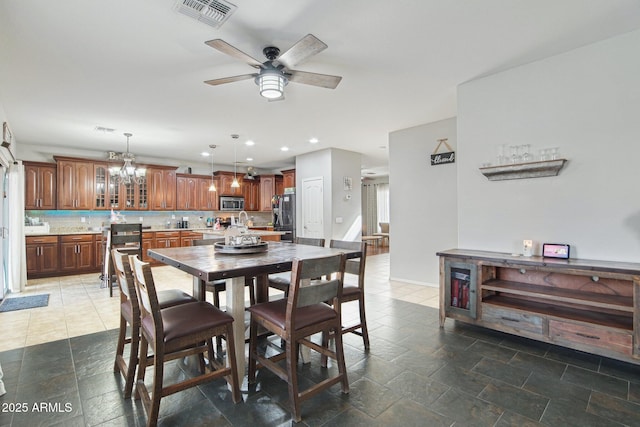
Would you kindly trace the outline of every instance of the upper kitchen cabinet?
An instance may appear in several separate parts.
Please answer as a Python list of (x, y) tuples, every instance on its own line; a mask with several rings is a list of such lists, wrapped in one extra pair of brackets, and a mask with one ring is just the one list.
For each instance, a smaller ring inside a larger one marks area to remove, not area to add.
[(192, 175), (178, 174), (176, 177), (176, 202), (177, 210), (194, 210), (198, 208), (199, 196), (198, 198), (199, 185), (198, 178)]
[[(197, 209), (205, 211), (218, 210), (219, 208), (218, 190), (219, 186), (219, 179), (211, 177), (200, 177), (198, 180), (198, 199), (199, 197)], [(216, 191), (209, 191), (212, 183), (216, 186)]]
[(50, 163), (30, 162), (24, 161), (25, 181), (25, 210), (35, 210), (37, 209), (50, 210), (56, 209), (57, 165)]
[(93, 162), (81, 159), (54, 157), (57, 163), (57, 203), (58, 209), (64, 209), (89, 210), (94, 208), (94, 171)]
[(149, 205), (151, 210), (176, 210), (176, 173), (175, 168), (162, 168), (154, 166), (148, 168), (146, 173), (147, 177), (149, 194)]
[(279, 175), (260, 175), (260, 200), (259, 211), (272, 211), (272, 196), (278, 194), (282, 194), (284, 189), (283, 184), (283, 177)]
[(258, 211), (260, 202), (259, 196), (260, 192), (260, 184), (258, 180), (243, 180), (243, 185), (244, 207), (246, 211)]
[(237, 175), (232, 172), (218, 171), (213, 174), (219, 179), (218, 195), (229, 195), (242, 196), (242, 177), (238, 175), (238, 181), (240, 184), (240, 188), (235, 188), (231, 187), (232, 182)]
[(289, 188), (294, 187), (295, 189), (296, 183), (295, 169), (291, 169), (289, 170), (285, 170), (281, 171), (283, 176), (283, 187), (285, 188)]
[(119, 167), (122, 165), (95, 162), (94, 165), (94, 193), (95, 202), (94, 209), (134, 210), (148, 210), (147, 184), (146, 179), (139, 183), (133, 181), (129, 183), (119, 183), (115, 177), (111, 176), (110, 169), (115, 166)]

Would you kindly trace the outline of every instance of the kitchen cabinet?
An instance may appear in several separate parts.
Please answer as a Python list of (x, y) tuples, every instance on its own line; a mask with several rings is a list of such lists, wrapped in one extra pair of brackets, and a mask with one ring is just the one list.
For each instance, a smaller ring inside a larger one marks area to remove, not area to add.
[(78, 159), (54, 157), (57, 163), (57, 203), (58, 209), (79, 210), (89, 210), (94, 208), (94, 173), (93, 162), (82, 159)]
[(637, 364), (640, 363), (640, 263), (634, 263), (572, 259), (548, 259), (537, 256), (527, 257), (485, 251), (449, 250), (437, 253), (440, 258), (440, 325), (443, 326), (447, 317), (484, 327), (532, 339)]
[(155, 243), (154, 248), (161, 248), (180, 247), (180, 231), (155, 231)]
[(49, 235), (47, 236), (26, 236), (26, 257), (27, 265), (26, 267), (28, 279), (39, 277), (46, 277), (55, 275), (59, 268), (58, 245), (58, 235)]
[(296, 180), (295, 169), (288, 169), (290, 170), (285, 170), (281, 171), (283, 176), (283, 188), (295, 188), (296, 184)]
[(149, 209), (154, 210), (176, 210), (176, 173), (174, 168), (165, 169), (167, 168), (148, 167), (147, 172), (149, 199)]
[(155, 261), (147, 255), (147, 250), (155, 248), (155, 232), (143, 231), (142, 236), (142, 259), (144, 262), (148, 262), (152, 263)]
[(79, 234), (77, 235), (66, 235), (60, 236), (60, 273), (78, 273), (96, 271), (95, 255), (94, 238), (94, 234)]
[(188, 231), (181, 231), (180, 234), (180, 245), (181, 247), (188, 246), (192, 246), (193, 239), (194, 240), (198, 240), (202, 239), (202, 232)]
[(51, 163), (29, 162), (23, 162), (25, 175), (25, 210), (37, 210), (35, 209), (49, 210), (56, 209), (57, 169), (57, 165)]
[(244, 206), (246, 211), (258, 211), (260, 202), (259, 198), (260, 190), (260, 184), (258, 180), (243, 180), (243, 186)]
[[(200, 177), (198, 180), (198, 204), (197, 209), (204, 211), (214, 211), (219, 209), (218, 191), (219, 183), (219, 179), (210, 177)], [(209, 191), (212, 181), (216, 187), (216, 191)]]
[(119, 186), (111, 183), (109, 171), (109, 165), (106, 163), (93, 162), (94, 196), (94, 203), (93, 208), (97, 210), (118, 209), (119, 207)]
[(272, 199), (273, 195), (279, 194), (283, 194), (283, 180), (282, 176), (278, 175), (260, 175), (260, 198), (259, 211), (266, 211), (270, 212), (272, 209)]
[[(242, 195), (242, 177), (239, 175), (235, 175), (233, 172), (220, 171), (216, 171), (214, 174), (219, 180), (218, 196), (229, 195), (233, 195), (238, 196)], [(232, 188), (231, 185), (233, 181), (235, 176), (237, 176), (240, 184), (240, 188)]]
[(176, 210), (193, 210), (197, 209), (198, 201), (199, 200), (198, 193), (199, 187), (198, 180), (195, 176), (178, 174), (176, 177)]

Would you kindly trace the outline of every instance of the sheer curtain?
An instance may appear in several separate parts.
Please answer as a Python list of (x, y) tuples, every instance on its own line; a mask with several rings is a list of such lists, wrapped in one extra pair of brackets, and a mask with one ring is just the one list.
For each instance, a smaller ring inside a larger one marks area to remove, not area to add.
[(375, 184), (362, 184), (362, 235), (371, 235), (377, 231), (377, 193)]
[(25, 288), (27, 279), (26, 274), (26, 256), (24, 230), (24, 168), (21, 161), (17, 161), (9, 167), (7, 187), (7, 192), (9, 204), (8, 224), (9, 234), (9, 253), (4, 255), (7, 256), (8, 266), (9, 292), (19, 292)]
[[(389, 184), (386, 183), (376, 184), (377, 200), (377, 222), (386, 222), (389, 223)], [(376, 224), (376, 231), (380, 231), (377, 223)]]

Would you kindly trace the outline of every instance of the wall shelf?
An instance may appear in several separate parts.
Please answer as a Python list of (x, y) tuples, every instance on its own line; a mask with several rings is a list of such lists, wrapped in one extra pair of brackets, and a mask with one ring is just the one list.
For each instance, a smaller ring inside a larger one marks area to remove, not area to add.
[(567, 161), (566, 159), (555, 159), (557, 160), (540, 161), (505, 165), (485, 167), (480, 168), (480, 172), (491, 181), (546, 177), (549, 176), (557, 176), (559, 172)]

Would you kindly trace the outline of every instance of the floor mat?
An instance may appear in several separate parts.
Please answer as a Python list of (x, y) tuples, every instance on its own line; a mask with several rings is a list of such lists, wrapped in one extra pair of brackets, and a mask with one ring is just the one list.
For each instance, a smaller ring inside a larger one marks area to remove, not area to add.
[(48, 305), (49, 298), (49, 294), (43, 294), (41, 295), (36, 295), (20, 297), (6, 298), (4, 300), (0, 305), (0, 312), (6, 312), (39, 307), (43, 307)]

